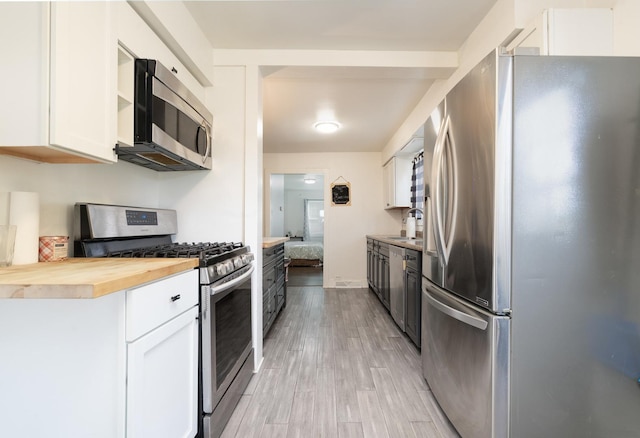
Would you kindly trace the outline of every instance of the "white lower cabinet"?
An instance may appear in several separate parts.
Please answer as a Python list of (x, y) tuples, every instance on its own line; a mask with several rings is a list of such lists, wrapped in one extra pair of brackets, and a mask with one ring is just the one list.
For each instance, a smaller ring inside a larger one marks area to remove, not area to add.
[(198, 347), (198, 270), (190, 270), (138, 287), (93, 299), (0, 299), (0, 437), (131, 438), (193, 438), (197, 435)]
[(127, 437), (182, 438), (194, 437), (197, 433), (198, 341), (198, 311), (196, 306), (188, 311), (127, 345)]

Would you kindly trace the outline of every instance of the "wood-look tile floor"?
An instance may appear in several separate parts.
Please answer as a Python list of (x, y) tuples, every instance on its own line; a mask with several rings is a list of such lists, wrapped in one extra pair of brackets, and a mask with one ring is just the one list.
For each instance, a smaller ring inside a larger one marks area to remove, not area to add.
[(397, 327), (376, 296), (367, 289), (324, 289), (319, 286), (290, 287), (288, 291), (287, 304), (268, 333), (264, 345), (264, 361), (259, 372), (254, 375), (224, 431), (222, 438), (273, 437), (326, 437), (451, 438), (459, 436), (441, 411), (421, 375), (420, 353)]
[(288, 269), (288, 277), (287, 284), (289, 287), (304, 286), (323, 286), (323, 267), (299, 267), (301, 266), (294, 267), (290, 266)]

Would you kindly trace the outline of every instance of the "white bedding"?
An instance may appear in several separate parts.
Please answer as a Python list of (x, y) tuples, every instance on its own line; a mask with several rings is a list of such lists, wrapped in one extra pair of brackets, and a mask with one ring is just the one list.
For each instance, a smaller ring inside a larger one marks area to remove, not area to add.
[(323, 243), (315, 241), (285, 241), (285, 257), (292, 259), (318, 260), (323, 261)]

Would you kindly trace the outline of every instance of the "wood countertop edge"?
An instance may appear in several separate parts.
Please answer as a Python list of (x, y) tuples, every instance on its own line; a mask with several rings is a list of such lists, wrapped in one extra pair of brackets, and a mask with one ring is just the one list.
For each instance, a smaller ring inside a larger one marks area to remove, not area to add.
[(272, 247), (281, 243), (283, 243), (291, 239), (288, 237), (266, 237), (264, 238), (263, 239), (262, 248), (264, 249)]
[[(198, 259), (171, 259), (173, 263), (156, 268), (142, 269), (136, 272), (114, 277), (110, 279), (83, 282), (53, 283), (45, 283), (41, 282), (33, 283), (26, 281), (19, 283), (14, 282), (3, 284), (0, 275), (0, 299), (91, 299), (100, 297), (124, 290), (133, 288), (176, 274), (194, 269), (199, 263)], [(47, 264), (47, 268), (55, 267)], [(97, 259), (86, 259), (93, 261)]]

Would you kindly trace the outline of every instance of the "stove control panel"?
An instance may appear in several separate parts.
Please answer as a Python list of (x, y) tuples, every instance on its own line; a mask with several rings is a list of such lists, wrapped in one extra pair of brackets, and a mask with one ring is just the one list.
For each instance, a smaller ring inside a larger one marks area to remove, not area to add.
[(253, 253), (244, 253), (206, 267), (202, 271), (204, 278), (201, 278), (201, 284), (207, 284), (212, 283), (227, 275), (232, 273), (252, 263), (254, 259)]

